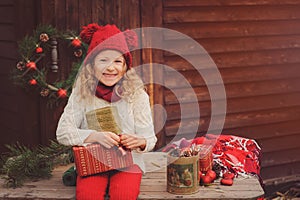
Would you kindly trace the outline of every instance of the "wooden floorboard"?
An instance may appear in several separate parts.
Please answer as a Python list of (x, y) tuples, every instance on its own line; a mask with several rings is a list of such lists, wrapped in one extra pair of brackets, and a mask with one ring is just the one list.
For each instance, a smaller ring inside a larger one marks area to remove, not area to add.
[[(8, 189), (0, 186), (0, 199), (19, 199), (34, 199), (41, 200), (43, 199), (52, 200), (56, 199), (61, 200), (68, 200), (75, 199), (75, 187), (64, 186), (62, 180), (62, 176), (63, 172), (69, 169), (70, 165), (66, 166), (62, 166), (55, 168), (50, 179), (35, 181), (26, 182), (22, 187), (14, 189)], [(1, 180), (1, 185), (3, 184), (3, 180)]]
[[(166, 191), (166, 155), (163, 153), (154, 153), (147, 153), (144, 158), (146, 166), (147, 173), (143, 175), (141, 186), (141, 191), (139, 196), (139, 200), (154, 200), (164, 199), (169, 200), (188, 199), (192, 200), (201, 199), (256, 199), (264, 194), (263, 190), (261, 187), (257, 178), (250, 176), (246, 178), (242, 177), (237, 178), (232, 186), (221, 186), (219, 180), (217, 180), (211, 185), (207, 187), (199, 187), (199, 191), (197, 193), (189, 195), (181, 195), (171, 194)], [(56, 199), (61, 200), (69, 200), (75, 199), (75, 187), (64, 186), (62, 182), (62, 175), (71, 165), (66, 166), (61, 166), (53, 170), (53, 175), (50, 179), (37, 181), (26, 182), (23, 187), (14, 189), (8, 189), (0, 186), (0, 200), (8, 199), (11, 200), (29, 199), (46, 200), (52, 200)], [(0, 183), (3, 184), (3, 180), (0, 180)]]

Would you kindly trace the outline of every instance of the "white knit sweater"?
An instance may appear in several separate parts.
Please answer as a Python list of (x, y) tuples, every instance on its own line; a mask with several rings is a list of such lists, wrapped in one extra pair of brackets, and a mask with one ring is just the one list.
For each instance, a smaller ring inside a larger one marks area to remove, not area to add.
[(134, 95), (131, 102), (122, 99), (114, 103), (110, 103), (102, 99), (93, 96), (92, 103), (88, 105), (79, 100), (79, 96), (75, 92), (76, 88), (74, 88), (73, 92), (70, 96), (69, 100), (59, 121), (56, 133), (57, 139), (60, 143), (67, 145), (83, 145), (84, 141), (89, 135), (91, 133), (96, 131), (88, 129), (86, 117), (87, 112), (100, 108), (110, 106), (115, 106), (119, 114), (121, 124), (120, 127), (123, 133), (135, 134), (146, 139), (146, 148), (142, 151), (138, 149), (132, 151), (133, 159), (134, 163), (138, 165), (145, 173), (145, 168), (143, 160), (142, 153), (153, 149), (157, 140), (154, 130), (151, 110), (149, 102), (149, 97), (145, 91)]

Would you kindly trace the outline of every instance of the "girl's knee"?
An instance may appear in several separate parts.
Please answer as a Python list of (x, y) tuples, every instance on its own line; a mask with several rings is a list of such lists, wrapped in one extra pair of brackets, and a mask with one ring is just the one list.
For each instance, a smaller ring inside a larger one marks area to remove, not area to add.
[(108, 177), (92, 176), (91, 177), (87, 177), (83, 178), (79, 177), (77, 178), (76, 193), (76, 200), (103, 200), (106, 193), (106, 189), (108, 181)]

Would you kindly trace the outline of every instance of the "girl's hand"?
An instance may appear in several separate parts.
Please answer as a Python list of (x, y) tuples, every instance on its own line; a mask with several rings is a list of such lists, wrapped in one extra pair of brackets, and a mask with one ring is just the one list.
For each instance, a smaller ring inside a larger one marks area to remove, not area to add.
[(93, 132), (86, 138), (84, 142), (89, 143), (98, 143), (102, 145), (107, 148), (110, 148), (114, 146), (118, 146), (120, 142), (120, 137), (114, 133), (110, 132)]
[(122, 134), (120, 137), (120, 141), (121, 145), (122, 145), (128, 149), (132, 149), (141, 148), (139, 149), (144, 150), (146, 146), (146, 139), (142, 137), (137, 137), (136, 135), (126, 134)]

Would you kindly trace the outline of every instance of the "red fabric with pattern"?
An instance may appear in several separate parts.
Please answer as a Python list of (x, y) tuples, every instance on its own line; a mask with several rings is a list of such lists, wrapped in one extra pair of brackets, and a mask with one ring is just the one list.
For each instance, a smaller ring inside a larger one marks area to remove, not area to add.
[[(208, 134), (204, 137), (198, 137), (194, 139), (189, 141), (191, 145), (192, 144), (200, 144), (213, 145), (212, 150), (213, 154), (214, 162), (217, 163), (223, 167), (223, 172), (230, 171), (236, 174), (255, 174), (260, 175), (260, 164), (259, 160), (260, 154), (260, 149), (259, 145), (254, 141), (256, 140), (230, 135), (221, 135), (217, 136), (212, 134)], [(167, 153), (172, 148), (180, 147), (180, 144), (184, 139), (173, 143), (167, 146), (162, 150)]]

